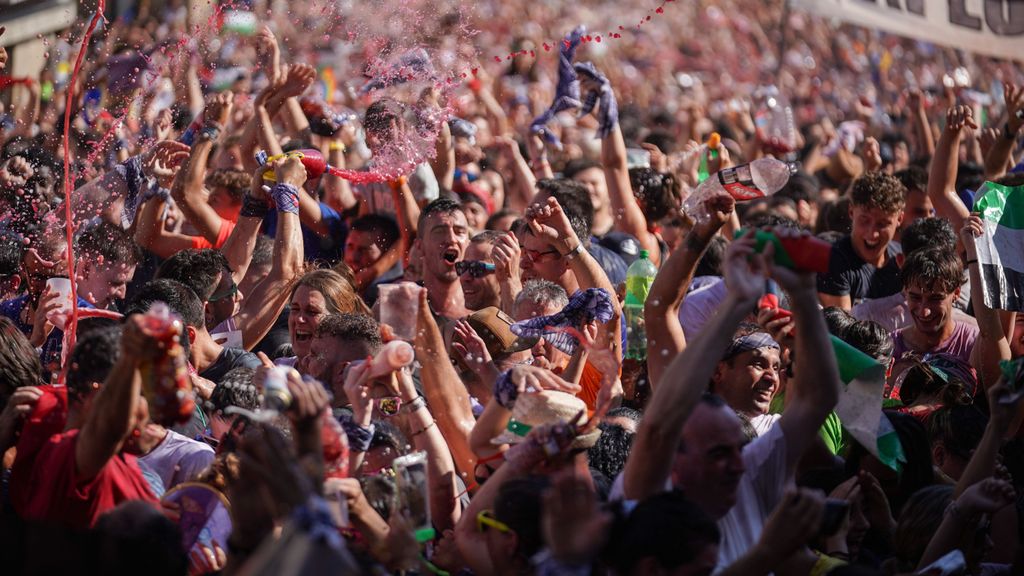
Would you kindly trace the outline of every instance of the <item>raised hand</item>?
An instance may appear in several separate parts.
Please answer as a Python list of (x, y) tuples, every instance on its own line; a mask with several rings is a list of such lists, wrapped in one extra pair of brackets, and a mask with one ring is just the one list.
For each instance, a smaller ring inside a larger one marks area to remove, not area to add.
[(754, 230), (749, 230), (745, 235), (731, 243), (727, 249), (722, 268), (726, 286), (733, 295), (742, 302), (753, 301), (760, 297), (765, 291), (765, 280), (768, 276), (769, 271), (765, 254), (756, 254), (755, 248)]
[(29, 162), (21, 156), (13, 156), (6, 161), (0, 169), (0, 188), (19, 188), (25, 185), (34, 174), (34, 170)]
[(230, 119), (234, 101), (234, 94), (230, 91), (225, 91), (212, 96), (207, 103), (204, 115), (206, 121), (214, 121), (220, 124), (221, 127), (226, 127)]
[(306, 170), (299, 158), (289, 156), (284, 158), (279, 159), (273, 163), (273, 166), (277, 182), (292, 185), (298, 188), (304, 184), (307, 178)]
[(564, 380), (547, 369), (530, 365), (521, 364), (513, 367), (510, 374), (511, 381), (516, 387), (520, 396), (525, 393), (538, 392), (545, 390), (554, 390), (574, 394), (580, 391), (581, 387), (577, 384)]
[(496, 277), (500, 281), (509, 281), (520, 282), (521, 274), (520, 262), (521, 258), (521, 249), (517, 240), (512, 233), (507, 233), (502, 235), (495, 241), (492, 253), (492, 259), (494, 260)]
[(265, 25), (259, 32), (256, 37), (257, 56), (261, 67), (272, 84), (277, 82), (281, 76), (280, 53), (280, 49), (276, 37), (269, 27)]
[(1011, 83), (1004, 84), (1004, 95), (1008, 117), (1008, 125), (1011, 135), (1018, 134), (1024, 122), (1024, 86), (1017, 86)]
[(969, 517), (978, 516), (987, 513), (993, 513), (1013, 503), (1016, 499), (1016, 494), (1013, 485), (1003, 480), (988, 478), (968, 487), (956, 501), (956, 505)]
[(316, 71), (312, 66), (305, 64), (292, 64), (288, 68), (283, 85), (281, 86), (279, 95), (284, 98), (300, 96), (312, 85), (316, 78)]
[(703, 243), (710, 242), (713, 236), (730, 220), (735, 209), (735, 199), (727, 195), (722, 195), (718, 196), (711, 196), (704, 201), (705, 211), (708, 215), (708, 218), (702, 220), (694, 225), (693, 231)]
[(196, 576), (218, 572), (225, 567), (227, 558), (225, 552), (221, 547), (218, 542), (212, 541), (212, 547), (197, 542), (197, 546), (190, 551), (189, 560), (189, 576)]
[(963, 105), (951, 106), (947, 111), (946, 122), (946, 131), (950, 133), (958, 136), (962, 135), (963, 130), (967, 128), (976, 130), (978, 126), (973, 117), (973, 111), (971, 107)]
[(454, 327), (452, 349), (462, 358), (465, 365), (484, 380), (489, 368), (494, 371), (492, 358), (483, 340), (468, 321), (461, 319), (456, 322)]
[(174, 141), (160, 141), (142, 155), (142, 169), (146, 176), (157, 179), (162, 187), (169, 188), (174, 177), (177, 168), (189, 158), (190, 148), (185, 144)]
[(368, 428), (372, 420), (372, 399), (369, 394), (369, 377), (372, 357), (368, 357), (365, 361), (351, 366), (345, 370), (343, 388), (353, 411), (354, 422), (364, 428)]
[(169, 140), (171, 135), (171, 131), (173, 127), (173, 118), (169, 108), (165, 108), (158, 113), (153, 125), (156, 140), (159, 141)]
[(43, 395), (42, 389), (36, 386), (24, 386), (16, 389), (8, 400), (6, 405), (0, 414), (0, 451), (6, 451), (14, 442), (20, 424), (33, 410), (36, 404)]
[(564, 255), (577, 246), (580, 241), (573, 229), (568, 218), (555, 198), (549, 197), (545, 203), (536, 203), (529, 206), (525, 215), (527, 222), (535, 236), (545, 241)]
[(880, 144), (874, 137), (868, 137), (863, 143), (861, 150), (861, 154), (864, 164), (865, 171), (870, 172), (880, 170), (883, 164), (880, 152)]
[(288, 417), (297, 429), (319, 424), (320, 418), (328, 409), (330, 402), (329, 396), (323, 385), (314, 379), (304, 379), (295, 369), (288, 370), (287, 385), (293, 399), (292, 403), (288, 410)]

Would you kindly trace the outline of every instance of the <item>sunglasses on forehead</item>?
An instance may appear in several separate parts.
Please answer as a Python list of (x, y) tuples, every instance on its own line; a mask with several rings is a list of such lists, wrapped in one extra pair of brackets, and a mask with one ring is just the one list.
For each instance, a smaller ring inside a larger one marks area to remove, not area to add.
[(477, 278), (481, 278), (495, 271), (495, 264), (474, 260), (464, 260), (455, 263), (455, 270), (460, 275), (467, 273), (472, 277)]

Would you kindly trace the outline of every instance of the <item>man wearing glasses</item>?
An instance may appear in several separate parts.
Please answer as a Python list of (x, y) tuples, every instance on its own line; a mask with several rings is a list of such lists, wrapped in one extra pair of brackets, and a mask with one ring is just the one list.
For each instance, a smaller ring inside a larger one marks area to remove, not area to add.
[(463, 260), (456, 262), (456, 268), (464, 295), (466, 308), (470, 310), (481, 310), (488, 307), (500, 307), (502, 299), (502, 287), (499, 281), (495, 259), (492, 254), (496, 249), (496, 245), (506, 234), (489, 230), (480, 233), (472, 237), (464, 253)]

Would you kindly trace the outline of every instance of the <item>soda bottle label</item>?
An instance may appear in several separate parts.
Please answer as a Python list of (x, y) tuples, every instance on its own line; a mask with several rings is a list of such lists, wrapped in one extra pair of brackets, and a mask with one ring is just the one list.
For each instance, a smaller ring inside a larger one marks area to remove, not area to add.
[(766, 195), (764, 191), (757, 187), (753, 180), (749, 163), (732, 168), (724, 169), (718, 172), (719, 181), (725, 190), (737, 201), (748, 201), (753, 199), (765, 197)]

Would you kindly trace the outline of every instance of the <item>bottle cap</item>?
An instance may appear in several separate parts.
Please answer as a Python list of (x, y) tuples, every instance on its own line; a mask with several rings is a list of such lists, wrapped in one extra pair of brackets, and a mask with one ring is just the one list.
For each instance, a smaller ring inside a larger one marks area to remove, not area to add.
[(642, 248), (639, 252), (639, 258), (644, 259), (649, 259), (649, 254), (648, 250)]

